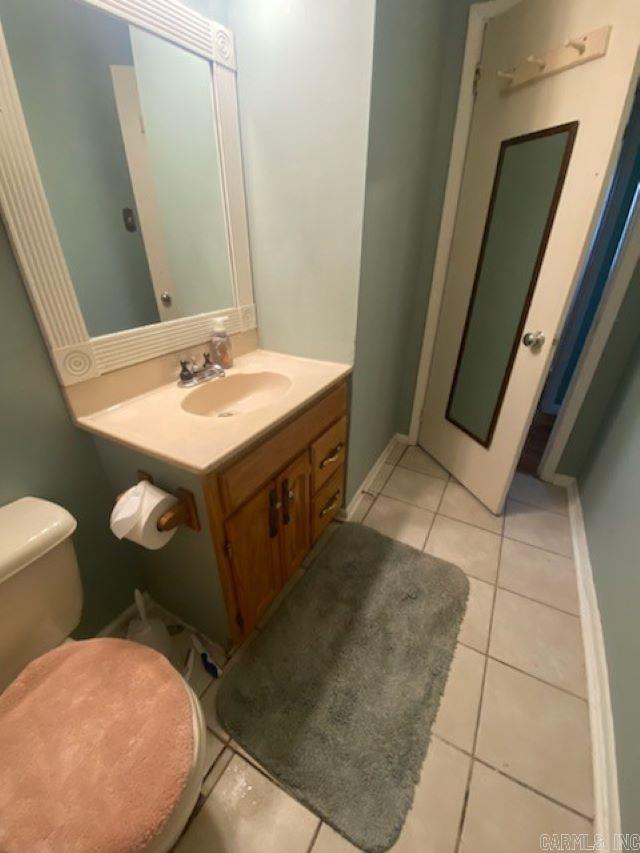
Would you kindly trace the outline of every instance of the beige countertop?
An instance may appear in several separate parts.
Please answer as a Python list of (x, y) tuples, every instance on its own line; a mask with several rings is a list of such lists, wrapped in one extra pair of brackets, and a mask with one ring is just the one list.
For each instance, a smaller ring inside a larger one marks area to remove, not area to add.
[[(182, 401), (195, 389), (178, 387), (175, 381), (88, 415), (76, 417), (77, 424), (87, 430), (197, 474), (210, 472), (321, 395), (351, 372), (351, 365), (296, 357), (262, 350), (257, 350), (235, 358), (234, 367), (227, 371), (227, 376), (265, 372), (282, 374), (292, 382), (283, 395), (252, 411), (239, 413), (231, 417), (206, 416), (189, 413), (182, 408)], [(224, 380), (213, 379), (198, 388)]]

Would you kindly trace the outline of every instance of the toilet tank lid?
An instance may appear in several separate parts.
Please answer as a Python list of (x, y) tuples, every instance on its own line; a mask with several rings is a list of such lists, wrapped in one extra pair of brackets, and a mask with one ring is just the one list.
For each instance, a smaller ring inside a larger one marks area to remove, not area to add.
[(70, 536), (74, 531), (77, 525), (75, 518), (65, 509), (49, 501), (32, 497), (24, 497), (0, 508), (0, 583), (45, 554)]

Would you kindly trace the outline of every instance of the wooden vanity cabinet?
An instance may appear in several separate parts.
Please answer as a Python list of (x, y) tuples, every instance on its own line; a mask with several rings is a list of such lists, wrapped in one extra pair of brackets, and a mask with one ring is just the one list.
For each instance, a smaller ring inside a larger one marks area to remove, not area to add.
[(205, 491), (220, 573), (233, 639), (237, 643), (251, 632), (282, 588), (301, 564), (314, 542), (343, 505), (343, 497), (347, 436), (347, 385), (342, 383), (288, 422), (276, 428), (219, 471), (209, 476), (205, 482)]
[(275, 491), (275, 483), (269, 483), (224, 523), (226, 556), (232, 568), (237, 605), (248, 630), (251, 630), (274, 599), (282, 585), (281, 576), (280, 541), (273, 527), (273, 498)]

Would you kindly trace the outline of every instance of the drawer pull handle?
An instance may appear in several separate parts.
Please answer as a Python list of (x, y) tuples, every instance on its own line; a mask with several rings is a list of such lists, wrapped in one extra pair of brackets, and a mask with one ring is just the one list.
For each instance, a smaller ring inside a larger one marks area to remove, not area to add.
[(332, 449), (327, 457), (324, 458), (320, 464), (320, 469), (323, 469), (337, 460), (341, 452), (344, 448), (344, 443), (340, 442), (336, 447)]
[(338, 503), (341, 493), (339, 489), (333, 496), (332, 496), (327, 504), (323, 508), (319, 513), (319, 517), (322, 518), (331, 512), (335, 509)]
[(277, 493), (275, 489), (272, 489), (269, 494), (269, 534), (270, 538), (275, 538), (278, 533), (278, 509), (282, 506), (281, 502), (277, 500)]
[(295, 496), (294, 491), (290, 487), (288, 478), (282, 482), (282, 498), (281, 505), (283, 509), (283, 524), (288, 525), (291, 519), (290, 512), (290, 502), (294, 500)]

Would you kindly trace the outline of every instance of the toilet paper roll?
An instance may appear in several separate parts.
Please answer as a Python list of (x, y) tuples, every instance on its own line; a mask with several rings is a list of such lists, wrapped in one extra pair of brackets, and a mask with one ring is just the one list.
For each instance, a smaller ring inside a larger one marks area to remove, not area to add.
[(177, 503), (176, 497), (158, 488), (145, 479), (122, 494), (113, 508), (110, 521), (111, 531), (120, 539), (125, 538), (151, 550), (157, 550), (167, 544), (176, 533), (176, 529), (168, 531), (158, 531), (157, 526), (158, 520), (166, 511)]

